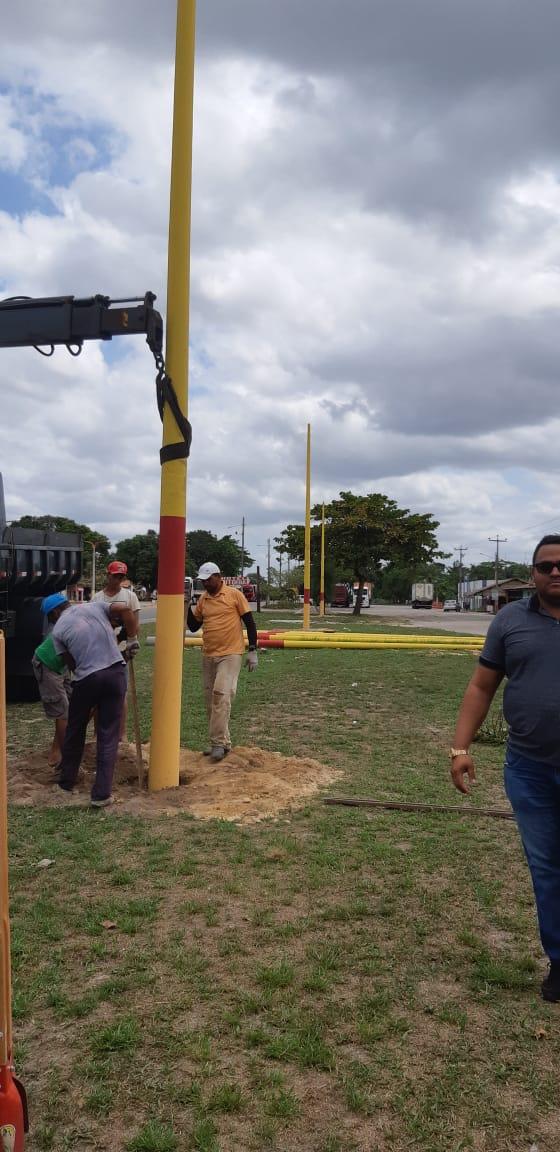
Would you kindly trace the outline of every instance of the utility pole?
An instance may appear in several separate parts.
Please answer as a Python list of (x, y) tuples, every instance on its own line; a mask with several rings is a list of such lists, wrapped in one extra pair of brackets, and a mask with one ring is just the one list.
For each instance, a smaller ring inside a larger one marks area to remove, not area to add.
[(282, 584), (282, 553), (278, 553), (279, 573), (279, 587), (281, 590)]
[(497, 614), (499, 603), (499, 591), (498, 587), (499, 567), (499, 544), (503, 542), (507, 542), (507, 538), (500, 538), (498, 534), (497, 534), (496, 538), (488, 538), (489, 542), (496, 543), (495, 564), (495, 580), (494, 603), (494, 614)]
[(242, 524), (241, 547), (241, 578), (243, 583), (244, 571), (244, 551), (245, 529), (245, 518), (243, 515), (242, 520)]
[(269, 605), (270, 590), (271, 570), (271, 542), (269, 537), (267, 543), (267, 609)]
[(461, 590), (461, 586), (463, 582), (463, 555), (468, 550), (466, 546), (456, 546), (453, 551), (459, 552), (459, 603), (462, 610), (463, 606), (463, 595)]

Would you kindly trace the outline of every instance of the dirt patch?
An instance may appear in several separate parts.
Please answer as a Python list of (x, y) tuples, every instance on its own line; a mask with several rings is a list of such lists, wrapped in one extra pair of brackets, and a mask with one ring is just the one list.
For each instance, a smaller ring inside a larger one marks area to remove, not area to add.
[[(185, 812), (201, 820), (216, 819), (246, 823), (278, 817), (284, 812), (303, 806), (308, 799), (341, 777), (341, 773), (310, 758), (289, 757), (254, 747), (235, 747), (221, 764), (214, 765), (200, 753), (185, 749), (180, 750), (180, 787), (153, 792), (147, 790), (149, 744), (142, 745), (144, 785), (140, 791), (134, 744), (122, 743), (120, 747), (114, 778), (113, 792), (116, 803), (103, 811), (147, 816)], [(54, 783), (54, 772), (46, 764), (48, 749), (11, 759), (8, 763), (8, 786), (10, 802), (16, 805), (59, 807), (62, 803), (79, 806), (88, 803), (95, 767), (95, 742), (87, 742), (74, 796), (65, 795)]]

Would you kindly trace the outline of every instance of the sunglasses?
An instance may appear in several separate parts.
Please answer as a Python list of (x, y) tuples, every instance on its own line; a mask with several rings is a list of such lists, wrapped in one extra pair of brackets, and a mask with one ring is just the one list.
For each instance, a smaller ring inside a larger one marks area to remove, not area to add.
[(535, 566), (536, 571), (543, 575), (551, 575), (555, 568), (560, 575), (560, 560), (558, 561), (543, 561), (535, 563), (534, 568)]

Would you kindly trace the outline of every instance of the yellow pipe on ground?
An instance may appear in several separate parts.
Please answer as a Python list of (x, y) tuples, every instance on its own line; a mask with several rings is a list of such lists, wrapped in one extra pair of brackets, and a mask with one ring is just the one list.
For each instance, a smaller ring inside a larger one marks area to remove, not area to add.
[[(291, 638), (280, 638), (281, 642), (276, 646), (263, 641), (261, 646), (262, 650), (278, 651), (283, 648), (318, 649), (376, 649), (422, 651), (426, 649), (438, 649), (442, 651), (448, 651), (467, 650), (480, 651), (482, 644), (469, 641), (452, 644), (429, 638), (421, 644), (404, 641), (357, 639), (351, 642), (343, 641), (329, 641), (318, 639), (301, 639), (297, 637)], [(184, 648), (202, 648), (202, 638), (197, 636), (185, 636), (184, 641)]]
[(329, 644), (320, 642), (306, 641), (308, 642), (287, 641), (283, 643), (283, 648), (327, 649), (331, 648), (340, 650), (351, 649), (374, 649), (422, 651), (426, 649), (438, 649), (442, 651), (473, 650), (479, 651), (481, 647), (470, 644), (452, 646), (446, 645), (441, 645), (436, 642), (429, 642), (424, 645), (395, 644), (388, 642), (363, 642), (359, 641), (349, 644), (333, 643)]
[[(432, 635), (417, 637), (402, 637), (398, 635), (389, 635), (369, 633), (346, 635), (324, 635), (315, 633), (309, 634), (300, 634), (296, 632), (277, 634), (270, 639), (282, 640), (296, 638), (305, 641), (320, 641), (324, 643), (354, 643), (359, 640), (370, 642), (379, 642), (384, 641), (392, 643), (421, 644), (434, 640), (442, 644), (451, 646), (462, 643), (483, 645), (484, 637), (461, 637), (451, 638)], [(266, 644), (268, 638), (262, 638), (262, 645)]]

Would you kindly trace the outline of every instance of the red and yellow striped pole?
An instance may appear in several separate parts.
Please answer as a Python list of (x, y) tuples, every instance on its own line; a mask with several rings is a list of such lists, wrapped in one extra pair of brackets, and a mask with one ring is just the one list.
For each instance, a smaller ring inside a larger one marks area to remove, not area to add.
[(321, 549), (320, 572), (320, 583), (319, 606), (319, 616), (325, 617), (325, 522), (324, 501), (322, 507), (321, 530)]
[(304, 549), (304, 595), (303, 618), (303, 629), (307, 631), (310, 627), (310, 573), (311, 569), (310, 560), (311, 531), (310, 522), (310, 486), (311, 464), (311, 425), (307, 424), (307, 450), (306, 473), (306, 503)]
[[(178, 785), (184, 624), (184, 597), (187, 464), (184, 458), (165, 462), (162, 466), (158, 574), (158, 589), (151, 742), (148, 783), (151, 791)], [(195, 24), (195, 0), (177, 0), (177, 18), (168, 261), (166, 332), (166, 370), (173, 383), (181, 410), (187, 415), (188, 391), (189, 291)], [(164, 410), (163, 445), (167, 446), (181, 438), (167, 404)]]

